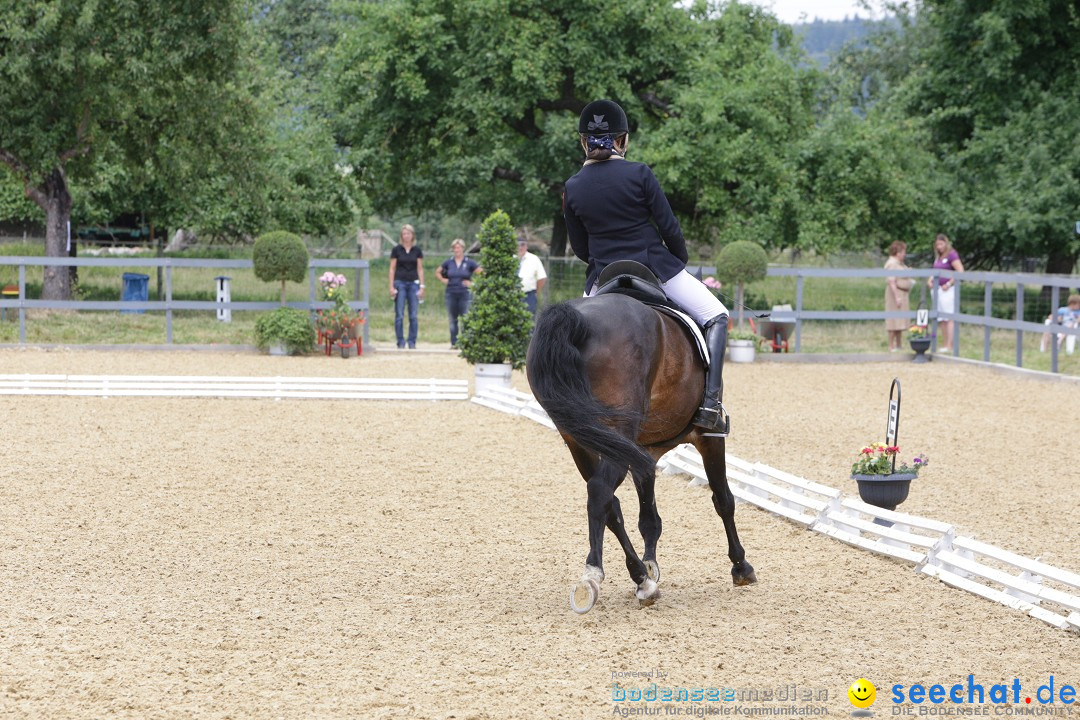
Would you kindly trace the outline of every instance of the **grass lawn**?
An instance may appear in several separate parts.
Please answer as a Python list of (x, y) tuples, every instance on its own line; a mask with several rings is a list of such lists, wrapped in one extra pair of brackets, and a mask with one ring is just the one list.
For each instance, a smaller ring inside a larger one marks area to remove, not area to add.
[[(26, 342), (34, 344), (105, 345), (118, 344), (166, 344), (166, 324), (164, 312), (134, 313), (36, 310), (27, 312)], [(230, 275), (233, 301), (277, 301), (280, 286), (258, 280), (250, 269), (173, 268), (171, 281), (174, 300), (215, 300), (217, 275)], [(879, 353), (888, 351), (883, 322), (806, 321), (802, 326), (801, 349), (802, 353)], [(258, 312), (233, 311), (231, 323), (218, 322), (213, 312), (175, 311), (173, 317), (173, 343), (181, 345), (253, 345), (253, 328)], [(883, 282), (879, 279), (845, 279), (809, 278), (804, 281), (803, 303), (806, 310), (880, 310), (883, 304)], [(86, 300), (120, 300), (124, 271), (147, 274), (150, 299), (158, 299), (159, 285), (156, 268), (131, 267), (79, 267), (77, 297)], [(370, 261), (370, 306), (368, 328), (370, 341), (384, 346), (395, 343), (393, 303), (388, 294), (388, 258)], [(419, 308), (419, 341), (426, 343), (450, 345), (443, 289), (433, 272), (443, 258), (435, 255), (426, 259), (427, 299)], [(578, 261), (550, 262), (545, 302), (551, 303), (581, 296), (586, 266)], [(758, 310), (781, 304), (796, 304), (796, 278), (771, 277), (748, 287), (747, 304)], [(990, 362), (1016, 365), (1015, 332), (992, 331)], [(1024, 333), (1023, 367), (1049, 371), (1050, 354), (1038, 352), (1040, 333)], [(983, 360), (983, 328), (961, 328), (961, 357)], [(994, 288), (994, 316), (1015, 316), (1015, 288)], [(973, 284), (963, 287), (962, 308), (971, 313), (982, 313), (983, 287)], [(8, 310), (6, 322), (0, 323), (0, 343), (18, 344), (18, 310)], [(1027, 289), (1027, 319), (1040, 321), (1050, 309), (1039, 305), (1038, 286)], [(41, 297), (42, 268), (27, 268), (28, 297)], [(40, 243), (3, 246), (3, 255), (42, 255)], [(1080, 376), (1080, 354), (1070, 356), (1059, 354), (1059, 372)], [(287, 284), (287, 299), (291, 302), (308, 302), (308, 284)], [(0, 264), (0, 284), (17, 283), (17, 268)], [(242, 258), (250, 257), (250, 248), (240, 248), (214, 256)], [(349, 288), (362, 287), (362, 274), (349, 273)], [(912, 292), (912, 306), (919, 304), (919, 288)], [(723, 298), (735, 315), (733, 301)]]

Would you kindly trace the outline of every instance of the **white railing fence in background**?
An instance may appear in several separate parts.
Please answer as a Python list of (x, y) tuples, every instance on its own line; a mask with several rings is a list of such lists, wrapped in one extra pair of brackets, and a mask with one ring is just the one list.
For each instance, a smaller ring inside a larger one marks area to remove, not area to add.
[[(727, 471), (730, 489), (737, 500), (749, 503), (813, 531), (856, 547), (910, 563), (915, 570), (955, 587), (1021, 611), (1061, 629), (1080, 634), (1080, 575), (959, 535), (951, 524), (868, 505), (857, 498), (844, 497), (840, 491), (758, 463), (749, 463), (728, 454)], [(522, 416), (553, 428), (549, 418), (529, 394), (513, 390), (483, 391), (472, 398), (472, 402), (509, 414)], [(662, 457), (657, 468), (669, 473), (690, 475), (690, 486), (709, 484), (699, 453), (689, 444), (677, 447)]]
[(0, 395), (47, 395), (117, 397), (123, 396), (300, 399), (463, 400), (469, 400), (468, 380), (306, 377), (196, 376), (118, 376), (96, 375), (0, 375)]

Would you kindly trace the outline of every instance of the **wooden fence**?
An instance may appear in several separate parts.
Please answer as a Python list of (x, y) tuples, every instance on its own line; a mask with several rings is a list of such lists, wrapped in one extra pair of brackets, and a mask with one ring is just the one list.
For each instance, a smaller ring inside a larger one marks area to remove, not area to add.
[[(751, 464), (728, 454), (727, 475), (735, 499), (749, 503), (813, 531), (855, 547), (910, 563), (915, 570), (945, 583), (1028, 614), (1061, 629), (1080, 634), (1080, 575), (957, 534), (952, 524), (874, 507), (834, 489), (758, 463)], [(524, 416), (553, 428), (550, 420), (529, 394), (511, 390), (492, 390), (480, 392), (471, 401), (509, 414)], [(657, 466), (663, 471), (691, 476), (691, 485), (708, 484), (701, 457), (691, 445), (681, 445), (663, 456)]]

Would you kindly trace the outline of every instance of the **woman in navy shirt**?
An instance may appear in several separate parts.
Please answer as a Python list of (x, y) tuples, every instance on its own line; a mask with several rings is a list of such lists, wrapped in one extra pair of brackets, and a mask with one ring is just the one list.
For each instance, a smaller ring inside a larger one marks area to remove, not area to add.
[(576, 255), (588, 264), (586, 295), (594, 294), (596, 281), (606, 266), (618, 260), (634, 260), (646, 266), (659, 278), (667, 295), (705, 329), (710, 358), (703, 403), (694, 419), (695, 425), (719, 434), (727, 434), (730, 425), (722, 403), (722, 369), (727, 336), (728, 312), (725, 306), (699, 281), (685, 270), (688, 255), (681, 229), (657, 180), (648, 165), (625, 160), (628, 138), (628, 125), (625, 113), (619, 105), (609, 100), (599, 100), (586, 105), (579, 118), (579, 139), (587, 157), (581, 170), (565, 183), (564, 209), (569, 241)]
[(449, 318), (449, 324), (451, 347), (456, 347), (458, 332), (458, 319), (468, 311), (471, 298), (472, 275), (483, 271), (473, 259), (465, 257), (465, 248), (463, 240), (459, 238), (452, 241), (451, 246), (453, 256), (442, 263), (435, 273), (446, 287), (445, 302)]

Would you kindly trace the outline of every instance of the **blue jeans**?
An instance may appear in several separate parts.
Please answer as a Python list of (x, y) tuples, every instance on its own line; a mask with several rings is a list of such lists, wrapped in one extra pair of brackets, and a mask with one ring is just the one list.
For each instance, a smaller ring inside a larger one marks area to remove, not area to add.
[(538, 304), (537, 297), (537, 291), (530, 291), (525, 293), (525, 303), (527, 308), (533, 316), (534, 322), (536, 316)]
[(394, 285), (397, 292), (395, 299), (395, 330), (398, 348), (405, 347), (403, 320), (406, 301), (408, 302), (409, 331), (408, 338), (408, 344), (410, 348), (414, 348), (417, 340), (418, 326), (418, 291), (419, 287), (417, 283), (400, 281), (395, 280)]
[(466, 289), (461, 291), (455, 290), (448, 290), (445, 295), (445, 301), (449, 319), (449, 326), (451, 345), (456, 345), (458, 336), (458, 319), (468, 311), (472, 294)]

